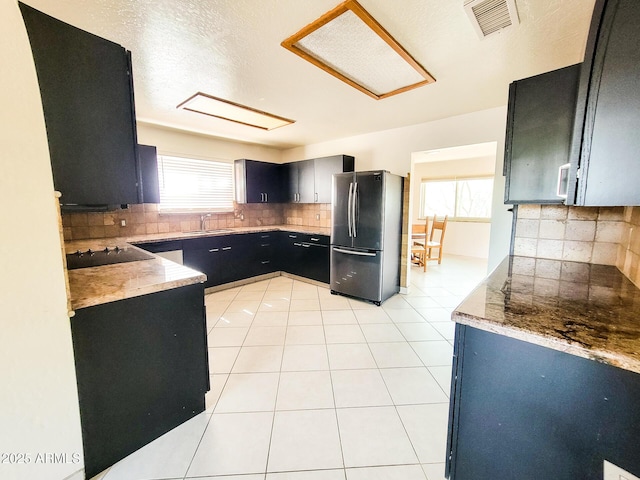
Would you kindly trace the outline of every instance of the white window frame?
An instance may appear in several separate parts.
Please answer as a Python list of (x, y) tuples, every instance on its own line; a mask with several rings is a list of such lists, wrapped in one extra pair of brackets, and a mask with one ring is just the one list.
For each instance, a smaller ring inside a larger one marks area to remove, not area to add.
[[(425, 199), (424, 198), (426, 185), (430, 183), (443, 182), (455, 182), (456, 186), (456, 190), (454, 202), (454, 212), (458, 213), (458, 191), (460, 182), (471, 180), (478, 180), (485, 179), (494, 181), (493, 186), (495, 188), (495, 177), (491, 175), (482, 175), (480, 176), (450, 177), (432, 178), (422, 178), (420, 183), (419, 218), (421, 220), (426, 220), (426, 216), (424, 210)], [(449, 215), (448, 220), (458, 222), (491, 223), (491, 215), (488, 217), (470, 217), (453, 215)], [(493, 187), (492, 191), (491, 200), (493, 196)], [(440, 217), (443, 214), (437, 213)]]
[[(234, 165), (232, 160), (207, 158), (166, 153), (158, 153), (158, 175), (160, 191), (160, 197), (159, 212), (164, 213), (226, 213), (234, 211)], [(173, 193), (168, 192), (168, 177), (172, 174), (184, 174), (185, 182), (181, 185), (179, 181), (173, 183)], [(213, 188), (209, 189), (207, 184), (212, 185), (216, 183), (220, 186), (217, 190)]]

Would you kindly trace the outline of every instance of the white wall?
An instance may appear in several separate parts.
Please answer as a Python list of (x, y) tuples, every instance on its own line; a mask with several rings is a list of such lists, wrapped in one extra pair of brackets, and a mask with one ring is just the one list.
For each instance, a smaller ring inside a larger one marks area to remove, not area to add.
[[(69, 319), (67, 315), (66, 294), (58, 222), (45, 128), (35, 70), (26, 32), (16, 1), (1, 1), (0, 6), (0, 64), (3, 68), (0, 78), (0, 142), (2, 146), (0, 188), (2, 237), (0, 241), (0, 346), (0, 453), (29, 454), (31, 464), (0, 464), (0, 479), (62, 479), (83, 468), (82, 447), (76, 381)], [(67, 454), (67, 463), (38, 462), (37, 454)]]
[(137, 127), (138, 143), (156, 146), (161, 154), (190, 156), (196, 158), (231, 160), (243, 158), (279, 163), (281, 162), (282, 154), (281, 150), (270, 147), (221, 139), (213, 137), (138, 122)]
[(287, 150), (283, 152), (283, 161), (289, 161), (343, 153), (356, 156), (356, 170), (385, 169), (400, 175), (406, 175), (411, 170), (411, 153), (421, 151), (496, 141), (497, 147), (493, 206), (489, 254), (489, 269), (491, 270), (508, 254), (511, 228), (511, 216), (503, 202), (504, 182), (502, 171), (506, 122), (506, 104), (505, 106), (406, 127), (361, 135)]

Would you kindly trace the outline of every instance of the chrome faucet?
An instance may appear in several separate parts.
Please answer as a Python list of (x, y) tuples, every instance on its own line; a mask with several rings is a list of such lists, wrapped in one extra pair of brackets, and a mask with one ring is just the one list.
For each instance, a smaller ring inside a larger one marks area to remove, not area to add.
[(201, 231), (205, 231), (205, 223), (207, 218), (210, 217), (211, 217), (211, 213), (207, 213), (200, 216), (201, 223), (200, 225), (200, 229)]

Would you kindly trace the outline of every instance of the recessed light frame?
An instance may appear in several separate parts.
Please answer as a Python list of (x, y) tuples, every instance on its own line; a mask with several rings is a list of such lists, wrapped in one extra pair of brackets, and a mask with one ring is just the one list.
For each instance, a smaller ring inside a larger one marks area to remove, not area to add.
[[(373, 98), (378, 100), (395, 95), (435, 82), (435, 78), (406, 51), (361, 5), (355, 0), (347, 0), (323, 15), (319, 18), (282, 42), (282, 46), (328, 73)], [(354, 79), (349, 77), (347, 73), (339, 71), (318, 57), (298, 46), (298, 42), (347, 12), (352, 12), (369, 28), (385, 42), (399, 57), (410, 65), (424, 80), (409, 84), (384, 93), (377, 93)]]
[[(271, 130), (294, 123), (296, 121), (283, 117), (279, 116), (234, 102), (200, 92), (196, 93), (175, 107), (201, 114), (264, 130)], [(214, 111), (215, 108), (221, 108), (227, 112)], [(193, 106), (197, 103), (200, 103), (200, 107)]]

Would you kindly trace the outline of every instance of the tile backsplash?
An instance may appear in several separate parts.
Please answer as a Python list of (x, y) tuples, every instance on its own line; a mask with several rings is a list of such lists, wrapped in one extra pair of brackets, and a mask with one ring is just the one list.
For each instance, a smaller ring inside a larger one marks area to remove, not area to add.
[(579, 207), (555, 205), (518, 205), (517, 217), (513, 245), (513, 253), (519, 256), (600, 264), (617, 266), (620, 271), (640, 287), (640, 207)]
[[(164, 213), (160, 211), (157, 204), (131, 204), (128, 209), (107, 212), (77, 213), (62, 213), (64, 240), (100, 238), (125, 237), (148, 234), (195, 231), (200, 229), (200, 214), (182, 213)], [(330, 204), (236, 204), (233, 212), (223, 213), (214, 213), (206, 220), (205, 229), (210, 230), (222, 228), (288, 224), (292, 225), (330, 227), (331, 215)], [(121, 226), (124, 219), (125, 226)]]

